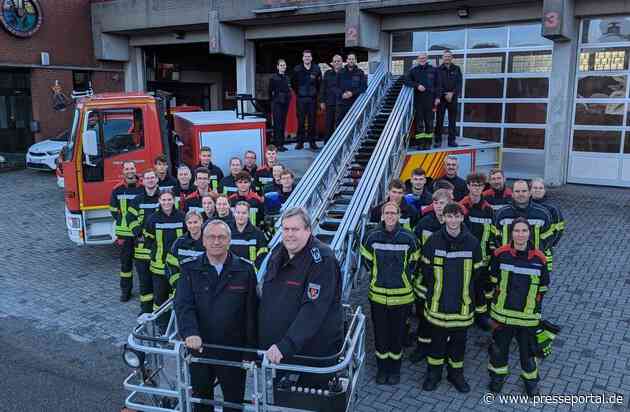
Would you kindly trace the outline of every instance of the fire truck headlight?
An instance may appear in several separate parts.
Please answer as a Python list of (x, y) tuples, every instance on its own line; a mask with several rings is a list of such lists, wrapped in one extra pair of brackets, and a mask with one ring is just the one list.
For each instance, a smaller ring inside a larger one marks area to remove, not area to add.
[(123, 359), (126, 364), (131, 368), (137, 369), (142, 367), (144, 364), (144, 353), (135, 350), (125, 345), (123, 352)]

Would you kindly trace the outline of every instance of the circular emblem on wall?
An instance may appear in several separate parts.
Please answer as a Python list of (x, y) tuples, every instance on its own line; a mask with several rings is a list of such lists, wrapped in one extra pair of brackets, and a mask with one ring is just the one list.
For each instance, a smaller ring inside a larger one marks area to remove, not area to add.
[(32, 36), (41, 26), (43, 18), (42, 9), (37, 0), (0, 0), (0, 21), (6, 30), (15, 36), (24, 38)]

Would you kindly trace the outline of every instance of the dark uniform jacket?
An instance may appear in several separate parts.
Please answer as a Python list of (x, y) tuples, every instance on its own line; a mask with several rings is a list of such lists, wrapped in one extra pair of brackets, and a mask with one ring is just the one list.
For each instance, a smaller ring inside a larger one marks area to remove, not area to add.
[[(428, 63), (424, 65), (416, 65), (406, 74), (404, 84), (409, 87), (413, 88), (414, 92), (414, 102), (416, 102), (420, 99), (427, 99), (431, 101), (437, 97), (438, 76), (436, 68)], [(419, 85), (424, 86), (426, 90), (423, 93), (418, 90)]]
[(218, 219), (229, 225), (230, 227), (234, 225), (235, 223), (235, 219), (233, 214), (230, 210), (227, 215), (223, 216), (219, 216), (218, 212), (215, 212), (214, 219)]
[(197, 211), (201, 214), (203, 212), (202, 201), (203, 196), (198, 192), (200, 191), (196, 190), (186, 196), (181, 198), (180, 203), (180, 210), (186, 213), (191, 210)]
[(489, 260), (496, 245), (496, 233), (494, 225), (494, 211), (489, 203), (485, 201), (482, 197), (480, 202), (473, 204), (470, 197), (467, 196), (458, 203), (464, 208), (465, 214), (464, 223), (475, 237), (479, 240), (481, 248), (482, 256), (485, 265), (489, 264)]
[(475, 305), (473, 300), (474, 296), (474, 283), (479, 269), (482, 265), (481, 254), (479, 243), (463, 224), (460, 233), (455, 239), (449, 235), (445, 227), (434, 233), (423, 248), (422, 255), (423, 282), (426, 288), (425, 313), (427, 320), (434, 325), (446, 328), (460, 328), (469, 326), (474, 322)]
[(300, 64), (295, 67), (291, 81), (293, 90), (294, 90), (298, 98), (309, 97), (314, 98), (318, 96), (321, 79), (322, 75), (319, 66), (312, 62), (310, 69), (305, 68), (304, 64)]
[(438, 96), (444, 96), (448, 92), (454, 92), (453, 101), (454, 103), (456, 98), (462, 95), (463, 76), (460, 67), (454, 64), (447, 65), (443, 64), (438, 67)]
[(526, 207), (522, 208), (516, 206), (513, 202), (498, 210), (495, 215), (495, 224), (500, 242), (497, 244), (504, 245), (511, 243), (511, 234), (510, 227), (515, 218), (522, 217), (526, 219), (532, 227), (530, 237), (535, 248), (544, 251), (548, 250), (552, 245), (554, 232), (552, 224), (552, 218), (547, 209), (531, 200)]
[[(435, 212), (431, 211), (423, 216), (414, 228), (414, 234), (418, 240), (421, 251), (425, 244), (427, 244), (428, 240), (432, 234), (440, 230), (442, 226)], [(421, 266), (419, 266), (417, 271), (414, 276), (413, 287), (416, 298), (421, 299), (425, 299), (426, 295), (426, 287), (423, 283)]]
[(298, 354), (309, 356), (330, 356), (335, 354), (341, 349), (344, 333), (343, 309), (341, 302), (341, 275), (339, 265), (331, 249), (312, 235), (306, 246), (290, 260), (286, 249), (282, 243), (272, 251), (265, 276), (262, 280), (262, 295), (258, 313), (259, 337), (259, 346), (266, 349), (276, 344), (285, 358)]
[(248, 222), (243, 231), (244, 232), (239, 232), (235, 224), (231, 225), (232, 234), (230, 246), (230, 250), (236, 255), (249, 261), (253, 264), (258, 271), (264, 258), (268, 252), (267, 241), (263, 232)]
[(134, 199), (128, 209), (128, 218), (129, 226), (136, 240), (134, 250), (134, 258), (141, 260), (150, 260), (150, 249), (145, 246), (143, 229), (146, 222), (159, 207), (159, 189), (157, 189), (153, 195), (147, 195), (146, 190), (142, 190), (140, 194)]
[(182, 273), (175, 297), (174, 305), (179, 333), (184, 339), (190, 336), (201, 336), (203, 343), (210, 344), (257, 348), (256, 337), (257, 332), (256, 313), (257, 309), (256, 280), (253, 265), (229, 253), (220, 275), (209, 262), (205, 253), (194, 260), (182, 265)]
[(454, 186), (453, 196), (455, 202), (461, 201), (468, 193), (468, 188), (465, 180), (458, 176), (457, 175), (451, 178), (446, 175), (435, 181), (436, 183), (440, 180), (446, 181), (450, 183)]
[(135, 183), (127, 184), (123, 178), (123, 181), (116, 186), (114, 188), (111, 194), (110, 203), (110, 212), (115, 221), (115, 233), (118, 238), (127, 237), (134, 237), (129, 225), (131, 222), (128, 219), (128, 209), (134, 200), (142, 191), (142, 187), (137, 178)]
[(168, 279), (174, 292), (176, 289), (177, 283), (181, 276), (181, 265), (193, 261), (199, 256), (205, 253), (205, 249), (203, 245), (202, 238), (198, 239), (194, 239), (190, 236), (190, 232), (176, 239), (169, 251), (166, 258), (166, 267)]
[(174, 193), (176, 207), (181, 210), (182, 206), (182, 199), (185, 199), (189, 195), (195, 191), (196, 189), (194, 185), (191, 180), (187, 188), (182, 188), (181, 184), (178, 181), (173, 191), (173, 195)]
[(546, 259), (542, 252), (534, 248), (530, 243), (527, 251), (516, 251), (512, 245), (504, 245), (496, 250), (491, 262), (490, 279), (495, 288), (494, 295), (490, 308), (490, 314), (493, 319), (503, 324), (517, 326), (534, 327), (538, 326), (541, 316), (540, 312), (543, 293), (547, 291), (549, 283), (549, 274), (546, 268)]
[[(219, 193), (223, 192), (222, 191), (221, 182), (224, 177), (223, 171), (217, 166), (210, 162), (206, 168), (210, 171), (209, 180), (209, 186), (210, 190), (213, 190)], [(203, 167), (200, 163), (195, 169), (195, 173), (198, 168)]]
[(327, 105), (336, 105), (341, 95), (341, 91), (339, 81), (341, 70), (337, 72), (333, 69), (332, 69), (325, 72), (323, 76), (322, 84), (321, 84), (319, 100)]
[(235, 207), (238, 202), (243, 201), (249, 204), (250, 222), (257, 227), (261, 227), (264, 221), (264, 199), (259, 195), (255, 192), (250, 190), (246, 195), (241, 195), (237, 192), (228, 197), (231, 207)]
[(416, 238), (411, 231), (405, 229), (398, 224), (392, 232), (385, 230), (385, 225), (383, 221), (379, 226), (368, 232), (360, 247), (360, 252), (371, 276), (368, 298), (373, 302), (388, 306), (398, 306), (413, 303), (414, 299), (412, 287), (412, 281), (419, 258), (420, 248)]
[(406, 191), (407, 193), (404, 197), (405, 202), (412, 206), (419, 212), (419, 216), (422, 216), (424, 213), (424, 209), (432, 205), (432, 193), (426, 184), (421, 194), (416, 194), (413, 190), (410, 182), (406, 182)]
[(222, 188), (223, 188), (222, 193), (228, 195), (228, 196), (238, 191), (238, 189), (233, 175), (229, 174), (231, 175), (226, 176), (221, 180), (221, 184)]
[[(362, 92), (363, 93), (367, 88), (367, 79), (362, 69), (355, 65), (351, 70), (347, 65), (340, 71), (339, 78), (339, 83), (340, 91), (338, 104), (348, 106), (352, 105)], [(341, 97), (346, 91), (350, 91), (352, 93), (352, 97), (348, 99), (344, 99)]]
[(177, 180), (173, 177), (171, 176), (167, 173), (162, 180), (161, 180), (158, 175), (158, 187), (162, 190), (169, 190), (174, 191), (174, 190), (178, 184)]
[[(404, 228), (408, 230), (412, 230), (417, 223), (419, 216), (418, 210), (413, 206), (409, 204), (403, 200), (399, 205), (400, 209), (400, 215), (399, 222)], [(385, 204), (389, 202), (389, 199), (371, 208), (370, 216), (370, 221), (376, 223), (381, 223), (382, 209)]]
[(531, 199), (536, 203), (545, 207), (551, 216), (554, 233), (553, 238), (551, 242), (552, 247), (558, 246), (557, 245), (564, 232), (565, 228), (565, 221), (563, 217), (562, 213), (559, 207), (550, 201), (546, 195), (540, 199)]
[(510, 188), (504, 186), (503, 190), (499, 191), (492, 188), (486, 190), (482, 192), (482, 195), (487, 202), (491, 205), (495, 212), (506, 205), (511, 203), (512, 196), (512, 192)]
[(262, 192), (262, 188), (273, 181), (272, 167), (266, 165), (257, 169), (256, 178), (257, 176), (258, 190)]
[(268, 95), (272, 103), (276, 103), (289, 104), (291, 97), (290, 79), (286, 74), (274, 73), (269, 80)]
[(150, 251), (150, 269), (153, 274), (166, 275), (166, 261), (167, 255), (176, 239), (182, 236), (186, 230), (184, 214), (178, 210), (174, 209), (170, 215), (165, 214), (161, 208), (158, 208), (146, 222), (143, 230), (146, 246)]

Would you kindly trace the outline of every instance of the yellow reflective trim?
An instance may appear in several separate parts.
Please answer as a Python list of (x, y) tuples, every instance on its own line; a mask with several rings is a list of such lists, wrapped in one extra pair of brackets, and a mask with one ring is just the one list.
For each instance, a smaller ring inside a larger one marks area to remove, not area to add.
[(509, 373), (509, 369), (507, 365), (506, 366), (498, 367), (493, 366), (491, 363), (488, 363), (488, 370), (498, 375), (506, 375)]
[(482, 257), (485, 261), (487, 258), (487, 248), (486, 246), (488, 242), (490, 234), (491, 229), (489, 224), (483, 224), (483, 230), (481, 242), (482, 248), (481, 247), (482, 253)]
[(523, 312), (527, 314), (533, 314), (536, 307), (536, 296), (538, 291), (539, 281), (539, 276), (530, 276), (531, 284), (530, 282), (528, 294), (526, 300), (526, 305)]
[(460, 312), (462, 316), (467, 316), (470, 312), (469, 308), (472, 301), (469, 291), (470, 291), (470, 284), (472, 276), (472, 268), (473, 264), (472, 259), (464, 259), (463, 265), (464, 277), (462, 287), (462, 298), (463, 304)]
[(502, 244), (509, 244), (509, 225), (505, 224), (504, 224), (502, 228)]
[(119, 275), (120, 275), (121, 278), (132, 278), (133, 276), (132, 272), (131, 271), (127, 272), (120, 271)]
[(434, 266), (434, 278), (435, 282), (433, 290), (432, 302), (431, 303), (431, 310), (438, 313), (440, 296), (442, 292), (443, 274), (443, 267)]
[(529, 318), (520, 318), (513, 316), (508, 316), (498, 311), (493, 303), (490, 309), (490, 316), (495, 320), (501, 323), (508, 325), (519, 326), (534, 327), (539, 325), (540, 321), (540, 314), (536, 314)]
[(448, 363), (450, 367), (455, 369), (459, 369), (463, 368), (464, 362), (462, 361), (453, 361), (452, 359), (448, 358)]
[(148, 302), (153, 300), (154, 296), (151, 292), (150, 294), (140, 295), (140, 302)]
[(155, 244), (156, 250), (154, 257), (154, 262), (152, 262), (152, 266), (154, 265), (159, 268), (163, 267), (162, 256), (164, 249), (164, 233), (162, 229), (156, 229), (155, 234), (156, 240)]
[(526, 380), (533, 380), (538, 378), (538, 368), (535, 368), (534, 371), (530, 372), (525, 372), (524, 370), (521, 374), (521, 377)]
[(376, 357), (382, 360), (384, 360), (388, 359), (388, 353), (381, 353), (377, 351), (375, 351), (375, 353)]
[(179, 267), (179, 263), (178, 259), (169, 252), (166, 257), (166, 263), (175, 267)]
[(426, 359), (428, 364), (434, 366), (439, 366), (444, 364), (444, 359), (442, 358), (434, 358), (428, 355)]
[(169, 278), (169, 282), (173, 287), (176, 284), (180, 277), (180, 273), (177, 273), (173, 275)]
[(253, 262), (256, 260), (257, 255), (256, 250), (256, 246), (250, 246), (248, 247), (249, 255), (249, 260)]
[(425, 256), (421, 255), (421, 261), (426, 264), (430, 264), (431, 263)]
[(485, 305), (481, 306), (479, 306), (475, 307), (475, 312), (476, 314), (480, 314), (487, 313), (487, 306)]
[(402, 352), (396, 353), (397, 354), (390, 352), (388, 354), (390, 359), (396, 360), (400, 360), (402, 357)]
[(444, 258), (442, 257), (434, 256), (433, 260), (435, 265), (438, 265), (443, 266)]
[(370, 261), (373, 261), (374, 259), (373, 255), (363, 246), (365, 245), (361, 245), (360, 248), (360, 254), (365, 258)]

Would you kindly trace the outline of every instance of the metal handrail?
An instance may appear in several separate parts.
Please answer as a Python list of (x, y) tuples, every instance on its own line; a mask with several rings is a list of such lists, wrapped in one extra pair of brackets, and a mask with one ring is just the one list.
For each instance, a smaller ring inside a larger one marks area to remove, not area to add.
[(413, 117), (413, 107), (412, 102), (413, 90), (405, 86), (400, 92), (390, 116), (385, 125), (374, 152), (367, 165), (345, 215), (331, 243), (331, 247), (342, 265), (344, 302), (348, 300), (351, 287), (356, 271), (360, 266), (360, 255), (356, 246), (362, 239), (368, 219), (369, 211), (385, 192), (388, 183), (393, 176), (398, 174), (405, 158), (402, 154), (406, 146), (409, 128)]
[[(380, 64), (374, 75), (371, 79), (367, 91), (359, 96), (333, 134), (330, 140), (301, 179), (293, 192), (282, 207), (281, 211), (297, 206), (305, 207), (311, 217), (314, 226), (316, 226), (329, 200), (333, 195), (345, 171), (346, 166), (352, 158), (369, 126), (371, 118), (377, 113), (383, 98), (391, 82), (391, 75), (386, 70), (384, 64)], [(281, 237), (281, 225), (279, 219), (276, 223), (275, 233), (268, 246), (270, 251), (279, 244)], [(265, 274), (268, 256), (263, 262), (258, 273), (259, 281)]]

